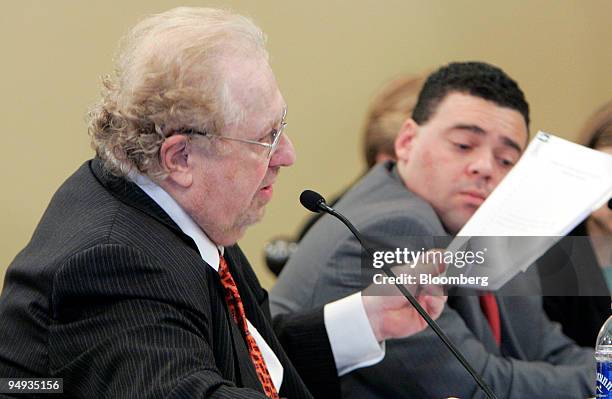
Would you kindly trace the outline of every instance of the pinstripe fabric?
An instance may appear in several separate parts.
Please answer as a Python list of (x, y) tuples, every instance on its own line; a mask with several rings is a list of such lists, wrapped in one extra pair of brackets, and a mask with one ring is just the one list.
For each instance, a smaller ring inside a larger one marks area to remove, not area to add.
[[(231, 321), (217, 273), (202, 260), (192, 240), (181, 232), (168, 216), (135, 185), (105, 174), (98, 160), (93, 160), (84, 165), (62, 185), (51, 201), (30, 242), (17, 256), (8, 269), (0, 302), (0, 377), (63, 377), (66, 397), (97, 398), (265, 398), (240, 332)], [(280, 342), (271, 326), (266, 292), (260, 286), (251, 268), (238, 247), (226, 248), (226, 259), (240, 291), (248, 320), (255, 326), (283, 364), (284, 376), (280, 397), (312, 398), (286, 353), (290, 355), (315, 397), (330, 398), (340, 396), (333, 358), (324, 327), (322, 310), (275, 320), (274, 326)]]

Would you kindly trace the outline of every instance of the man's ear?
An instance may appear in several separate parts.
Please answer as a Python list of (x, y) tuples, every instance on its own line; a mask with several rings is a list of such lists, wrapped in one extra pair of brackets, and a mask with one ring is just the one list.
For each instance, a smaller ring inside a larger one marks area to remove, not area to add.
[(188, 188), (193, 183), (193, 176), (191, 166), (189, 159), (191, 150), (188, 137), (179, 134), (166, 138), (162, 144), (160, 150), (160, 164), (163, 170), (167, 175), (166, 180), (183, 188)]
[(418, 125), (412, 118), (408, 118), (403, 124), (398, 135), (395, 140), (394, 145), (396, 156), (399, 161), (406, 161), (408, 158), (418, 131)]

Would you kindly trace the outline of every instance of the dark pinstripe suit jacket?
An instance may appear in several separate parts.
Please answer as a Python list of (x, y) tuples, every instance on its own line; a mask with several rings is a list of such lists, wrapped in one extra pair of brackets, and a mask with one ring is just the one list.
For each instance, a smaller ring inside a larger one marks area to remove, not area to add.
[[(230, 320), (217, 273), (202, 260), (193, 241), (181, 231), (163, 210), (135, 185), (106, 173), (98, 159), (86, 163), (64, 183), (52, 199), (30, 242), (9, 267), (0, 301), (0, 377), (64, 377), (64, 393), (72, 397), (145, 398), (265, 398), (239, 330)], [(280, 395), (289, 398), (311, 398), (305, 382), (314, 396), (324, 398), (340, 395), (335, 366), (324, 325), (322, 309), (271, 322), (267, 296), (239, 247), (227, 247), (226, 256), (244, 302), (247, 317), (258, 330), (283, 364), (284, 376)]]

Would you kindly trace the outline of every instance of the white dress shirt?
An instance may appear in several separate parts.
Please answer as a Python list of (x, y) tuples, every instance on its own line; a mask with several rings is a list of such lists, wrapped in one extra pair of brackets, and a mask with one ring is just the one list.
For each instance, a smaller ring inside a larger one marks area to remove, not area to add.
[[(381, 361), (385, 356), (384, 345), (377, 342), (366, 314), (361, 297), (361, 292), (352, 295), (330, 303), (324, 306), (324, 321), (338, 372), (340, 376), (359, 368), (373, 365)], [(186, 235), (193, 239), (203, 260), (217, 272), (219, 267), (220, 256), (223, 252), (223, 247), (215, 245), (192, 219), (168, 193), (147, 177), (139, 174), (132, 173), (129, 177), (134, 182), (165, 211), (168, 215)], [(258, 345), (277, 391), (279, 391), (282, 383), (283, 375), (283, 369), (282, 365), (272, 350), (254, 326), (247, 320), (249, 331)]]

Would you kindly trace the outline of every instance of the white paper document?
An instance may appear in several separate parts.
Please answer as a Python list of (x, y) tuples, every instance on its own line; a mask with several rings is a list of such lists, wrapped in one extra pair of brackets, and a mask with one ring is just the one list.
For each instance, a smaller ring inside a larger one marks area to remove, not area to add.
[(474, 276), (489, 276), (489, 289), (494, 290), (502, 286), (518, 273), (525, 270), (561, 238), (567, 234), (593, 211), (609, 200), (612, 195), (612, 155), (585, 147), (543, 132), (538, 132), (525, 151), (520, 160), (470, 219), (451, 243), (448, 250), (455, 251), (470, 248), (474, 250), (486, 248), (486, 262), (482, 265), (473, 265), (460, 270), (450, 267), (448, 275), (461, 273)]

